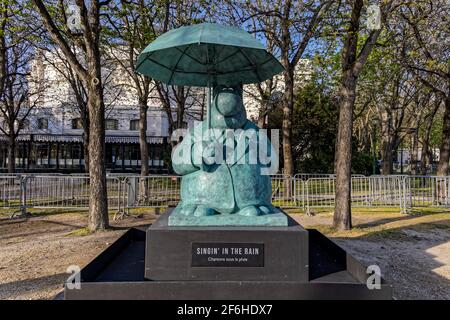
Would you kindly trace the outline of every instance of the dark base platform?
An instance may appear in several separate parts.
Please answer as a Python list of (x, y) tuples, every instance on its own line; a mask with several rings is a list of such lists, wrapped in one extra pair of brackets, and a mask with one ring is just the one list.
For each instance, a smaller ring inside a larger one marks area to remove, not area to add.
[(308, 232), (290, 217), (282, 213), (288, 222), (288, 226), (275, 227), (271, 226), (254, 226), (250, 227), (238, 226), (211, 226), (207, 227), (177, 226), (169, 226), (168, 222), (173, 212), (170, 208), (167, 213), (162, 216), (147, 230), (146, 241), (146, 257), (145, 278), (152, 280), (163, 280), (167, 281), (180, 280), (251, 281), (255, 280), (268, 281), (308, 281)]
[[(291, 281), (277, 280), (191, 280), (149, 280), (145, 278), (146, 240), (146, 227), (130, 229), (89, 264), (81, 270), (81, 289), (64, 289), (64, 296), (65, 300), (92, 299), (166, 300), (170, 299), (195, 300), (257, 300), (308, 299), (392, 299), (392, 288), (382, 280), (381, 289), (369, 290), (366, 285), (367, 276), (365, 267), (333, 242), (316, 230), (312, 229), (306, 230), (308, 241), (307, 247), (309, 266), (306, 270), (308, 278)], [(217, 267), (218, 272), (225, 267)]]

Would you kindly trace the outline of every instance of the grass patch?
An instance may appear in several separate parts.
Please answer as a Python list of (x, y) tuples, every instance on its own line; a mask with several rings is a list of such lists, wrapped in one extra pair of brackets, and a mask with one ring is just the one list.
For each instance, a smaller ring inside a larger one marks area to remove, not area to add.
[(67, 236), (86, 236), (92, 233), (87, 227), (85, 227), (83, 228), (77, 229), (67, 234)]
[[(363, 210), (353, 210), (353, 223), (354, 227), (350, 230), (337, 230), (331, 226), (332, 220), (330, 219), (328, 224), (308, 225), (308, 228), (314, 228), (331, 237), (354, 238), (381, 238), (395, 240), (415, 240), (415, 238), (408, 235), (404, 230), (412, 230), (418, 232), (426, 232), (435, 229), (446, 230), (450, 230), (450, 210), (435, 208), (425, 208), (422, 210), (416, 210), (410, 214), (402, 214), (393, 212), (379, 208), (376, 210), (363, 208)], [(329, 217), (329, 213), (321, 213), (320, 215)]]

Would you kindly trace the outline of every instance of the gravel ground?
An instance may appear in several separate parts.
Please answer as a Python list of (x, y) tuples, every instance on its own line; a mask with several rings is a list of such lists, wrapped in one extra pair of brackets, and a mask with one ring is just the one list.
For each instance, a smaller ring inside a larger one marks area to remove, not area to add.
[(129, 227), (136, 225), (151, 223), (154, 219), (155, 215), (146, 215), (142, 218), (128, 218), (111, 224), (117, 229), (85, 235), (84, 227), (86, 223), (86, 215), (78, 213), (65, 213), (25, 219), (9, 220), (0, 220), (0, 299), (51, 299), (62, 290), (64, 281), (68, 276), (66, 272), (67, 268), (72, 265), (83, 267), (115, 240)]
[[(396, 214), (354, 214), (355, 229), (349, 232), (339, 233), (327, 228), (332, 219), (330, 213), (321, 213), (312, 217), (296, 214), (292, 216), (307, 227), (316, 227), (329, 236), (353, 255), (367, 265), (378, 264), (386, 280), (394, 286), (394, 296), (398, 299), (450, 299), (450, 216), (448, 212), (415, 217)], [(84, 266), (123, 233), (128, 227), (151, 223), (158, 216), (149, 213), (141, 214), (137, 217), (128, 217), (117, 222), (112, 221), (113, 230), (88, 235), (84, 228), (86, 221), (86, 213), (66, 212), (59, 214), (41, 214), (25, 219), (8, 219), (6, 215), (0, 215), (0, 299), (51, 299), (62, 290), (62, 285), (67, 277), (66, 270), (71, 265)]]

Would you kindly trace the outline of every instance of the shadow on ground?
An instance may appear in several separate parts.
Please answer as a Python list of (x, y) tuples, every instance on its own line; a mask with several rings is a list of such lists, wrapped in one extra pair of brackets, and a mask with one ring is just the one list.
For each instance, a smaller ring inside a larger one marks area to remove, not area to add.
[(327, 233), (333, 240), (346, 249), (355, 257), (367, 265), (380, 265), (382, 274), (393, 287), (394, 291), (394, 297), (400, 299), (450, 299), (450, 213), (446, 213), (448, 218), (420, 222), (425, 216), (441, 215), (441, 212), (420, 215), (416, 214), (400, 217), (386, 218), (372, 222), (355, 224), (355, 231), (347, 231), (350, 235), (346, 237), (345, 232)]
[(7, 283), (0, 284), (0, 299), (9, 299), (17, 297), (24, 296), (33, 292), (40, 291), (53, 287), (57, 288), (59, 285), (63, 290), (63, 285), (68, 277), (69, 276), (66, 272), (53, 275), (45, 276), (37, 278), (20, 280)]

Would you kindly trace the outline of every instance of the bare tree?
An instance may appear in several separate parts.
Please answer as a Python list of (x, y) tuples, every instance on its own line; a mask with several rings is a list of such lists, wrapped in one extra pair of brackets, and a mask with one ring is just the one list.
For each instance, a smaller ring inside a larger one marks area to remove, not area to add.
[(32, 0), (47, 31), (54, 42), (60, 49), (76, 74), (86, 84), (90, 127), (89, 133), (90, 191), (89, 217), (88, 226), (91, 231), (106, 229), (109, 224), (108, 211), (104, 141), (105, 143), (105, 106), (104, 102), (101, 69), (100, 43), (101, 29), (100, 17), (102, 8), (111, 1), (105, 1), (94, 0), (87, 2), (80, 0), (76, 0), (80, 15), (81, 33), (77, 38), (79, 45), (85, 51), (86, 65), (77, 57), (70, 44), (72, 38), (65, 35), (70, 34), (67, 30), (67, 25), (59, 25), (55, 12), (65, 17), (65, 8), (59, 3), (50, 2), (45, 3), (41, 0)]
[(120, 64), (127, 75), (131, 80), (131, 88), (136, 92), (139, 111), (139, 134), (141, 162), (141, 175), (146, 177), (149, 173), (149, 155), (147, 139), (147, 119), (149, 95), (152, 90), (152, 79), (137, 73), (134, 68), (134, 65), (140, 52), (158, 35), (167, 31), (170, 7), (170, 1), (158, 1), (136, 0), (128, 1), (122, 0), (117, 3), (111, 4), (110, 8), (110, 12), (107, 16), (113, 39), (117, 39), (119, 44), (110, 48), (108, 54), (112, 57)]
[[(65, 57), (60, 50), (49, 49), (48, 47), (40, 45), (39, 50), (40, 54), (35, 59), (42, 59), (50, 68), (55, 70), (61, 77), (59, 81), (66, 82), (69, 86), (69, 94), (60, 96), (59, 92), (51, 97), (53, 101), (60, 103), (62, 108), (66, 109), (71, 113), (79, 116), (83, 130), (84, 166), (86, 173), (89, 173), (89, 118), (87, 89), (86, 85), (74, 71)], [(117, 63), (104, 54), (102, 54), (101, 65), (102, 63), (102, 73), (103, 79), (102, 83), (105, 103), (105, 113), (111, 112), (115, 105), (115, 103), (122, 94), (125, 86), (116, 83), (114, 76), (118, 68)], [(84, 54), (75, 48), (71, 49), (76, 52), (78, 57)], [(46, 70), (47, 72), (52, 70)]]
[(420, 1), (408, 2), (399, 11), (400, 22), (409, 35), (409, 39), (408, 54), (403, 57), (402, 61), (404, 65), (414, 72), (419, 81), (431, 89), (436, 95), (440, 96), (443, 102), (444, 110), (442, 133), (442, 140), (440, 150), (440, 157), (437, 172), (438, 175), (448, 175), (450, 156), (450, 68), (448, 62), (448, 48), (449, 44), (448, 29), (448, 3), (442, 0), (436, 1), (427, 0), (429, 1)]
[[(259, 0), (252, 2), (248, 1), (228, 2), (230, 12), (236, 16), (235, 20), (251, 31), (267, 40), (272, 47), (273, 53), (280, 56), (281, 62), (285, 70), (283, 74), (284, 89), (283, 93), (283, 120), (282, 124), (284, 175), (288, 178), (294, 174), (294, 166), (292, 152), (292, 120), (294, 100), (295, 68), (302, 57), (311, 39), (315, 36), (326, 13), (334, 1), (316, 1), (318, 2), (281, 0), (273, 1)], [(261, 90), (263, 101), (267, 101), (268, 91)], [(291, 189), (287, 179), (286, 188), (288, 194)], [(264, 87), (270, 89), (270, 84)], [(262, 110), (262, 116), (266, 111)]]
[[(169, 138), (175, 130), (183, 128), (185, 120), (187, 115), (192, 115), (194, 119), (198, 117), (197, 111), (203, 110), (205, 103), (205, 91), (197, 88), (185, 86), (175, 86), (163, 84), (159, 81), (154, 81), (155, 87), (151, 93), (150, 98), (160, 102), (168, 120), (168, 124)], [(204, 7), (205, 3), (192, 0), (188, 0), (183, 3), (179, 2), (170, 3), (168, 7), (163, 26), (162, 32), (183, 26), (205, 21), (205, 16), (211, 13)], [(172, 146), (176, 145), (176, 141), (171, 141)]]
[(32, 45), (28, 38), (30, 31), (26, 29), (20, 16), (24, 9), (20, 3), (15, 1), (0, 1), (0, 111), (0, 115), (3, 120), (0, 124), (0, 131), (8, 138), (8, 172), (12, 174), (15, 170), (15, 160), (16, 140), (20, 132), (29, 122), (28, 117), (35, 106), (39, 96), (43, 89), (43, 85), (38, 85), (33, 78), (30, 77), (30, 62), (33, 58)]
[[(336, 159), (335, 163), (336, 179), (336, 192), (335, 209), (333, 223), (334, 227), (341, 229), (350, 229), (352, 225), (351, 222), (351, 164), (352, 148), (353, 112), (356, 94), (356, 87), (358, 78), (370, 53), (376, 42), (381, 32), (381, 28), (370, 32), (360, 51), (358, 53), (358, 40), (360, 32), (360, 22), (363, 6), (363, 0), (354, 0), (350, 2), (351, 4), (351, 16), (344, 39), (341, 64), (342, 74), (339, 92), (339, 112), (338, 133), (336, 143)], [(381, 9), (382, 14), (381, 21), (384, 23), (393, 1), (385, 1)]]

